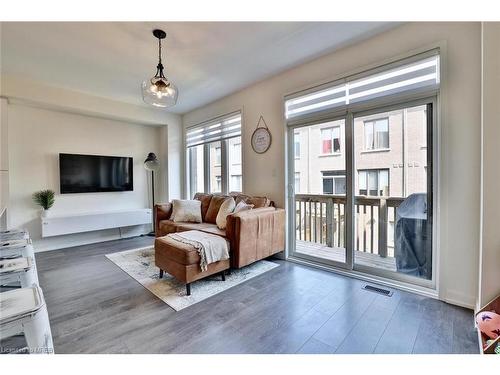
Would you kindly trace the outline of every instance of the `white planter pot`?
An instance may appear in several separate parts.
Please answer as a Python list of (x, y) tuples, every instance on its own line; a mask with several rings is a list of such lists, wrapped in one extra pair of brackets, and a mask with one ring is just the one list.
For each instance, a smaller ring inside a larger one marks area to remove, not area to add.
[(47, 218), (49, 215), (49, 211), (51, 210), (48, 210), (42, 209), (41, 213), (41, 217), (43, 218)]

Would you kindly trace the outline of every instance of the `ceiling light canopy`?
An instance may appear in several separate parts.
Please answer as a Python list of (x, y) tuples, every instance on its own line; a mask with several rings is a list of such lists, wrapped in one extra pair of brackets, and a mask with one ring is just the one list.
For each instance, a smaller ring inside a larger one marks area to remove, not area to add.
[(163, 30), (155, 29), (152, 34), (158, 39), (159, 61), (157, 67), (156, 74), (152, 78), (145, 80), (142, 84), (142, 94), (144, 102), (153, 106), (165, 108), (173, 106), (176, 104), (178, 96), (178, 88), (164, 76), (164, 68), (161, 57), (161, 40), (165, 38), (166, 34)]

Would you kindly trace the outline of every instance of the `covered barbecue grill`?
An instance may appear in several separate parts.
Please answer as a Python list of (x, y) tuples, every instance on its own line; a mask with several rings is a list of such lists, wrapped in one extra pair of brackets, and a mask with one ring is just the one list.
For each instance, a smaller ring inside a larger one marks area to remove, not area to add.
[(409, 195), (396, 210), (395, 249), (396, 266), (398, 272), (427, 279), (431, 279), (431, 256), (430, 233), (428, 227), (427, 198), (427, 194), (423, 193), (417, 193)]

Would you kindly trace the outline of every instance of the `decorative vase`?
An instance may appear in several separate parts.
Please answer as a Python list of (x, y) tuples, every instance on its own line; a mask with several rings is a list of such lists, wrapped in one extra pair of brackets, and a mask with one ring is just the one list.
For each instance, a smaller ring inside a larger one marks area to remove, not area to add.
[(41, 217), (43, 218), (47, 218), (49, 215), (49, 209), (42, 209), (41, 213)]

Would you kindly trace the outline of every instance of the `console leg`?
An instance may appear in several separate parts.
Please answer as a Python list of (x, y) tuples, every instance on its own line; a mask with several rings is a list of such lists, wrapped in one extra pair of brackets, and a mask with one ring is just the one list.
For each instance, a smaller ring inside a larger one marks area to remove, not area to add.
[(225, 281), (226, 280), (225, 275), (225, 271), (222, 271), (221, 274), (222, 281)]
[(191, 294), (191, 287), (190, 283), (187, 283), (186, 286), (186, 293), (189, 297)]
[(163, 278), (163, 273), (165, 272), (161, 269), (160, 268), (159, 277), (160, 279)]

